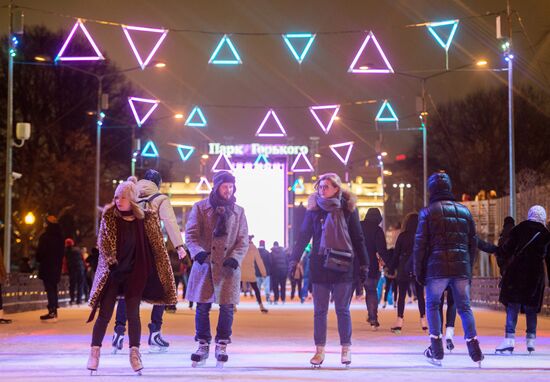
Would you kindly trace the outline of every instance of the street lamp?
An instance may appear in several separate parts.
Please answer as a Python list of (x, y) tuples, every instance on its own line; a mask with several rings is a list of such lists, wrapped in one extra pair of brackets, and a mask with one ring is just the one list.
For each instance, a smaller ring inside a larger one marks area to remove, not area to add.
[(34, 224), (36, 220), (35, 215), (31, 212), (29, 212), (25, 215), (24, 220), (25, 224), (28, 225), (32, 225)]

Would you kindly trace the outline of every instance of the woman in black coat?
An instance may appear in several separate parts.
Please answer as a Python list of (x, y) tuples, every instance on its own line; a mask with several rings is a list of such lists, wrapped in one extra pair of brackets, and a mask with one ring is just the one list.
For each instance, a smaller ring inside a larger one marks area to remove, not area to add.
[(545, 228), (546, 212), (543, 207), (535, 205), (528, 211), (528, 220), (522, 222), (512, 229), (508, 240), (503, 247), (503, 252), (506, 257), (507, 266), (502, 277), (499, 301), (506, 306), (506, 314), (505, 337), (501, 345), (496, 348), (497, 353), (512, 352), (515, 344), (515, 330), (519, 312), (525, 312), (527, 325), (526, 336), (527, 351), (531, 352), (535, 350), (535, 344), (537, 320), (537, 315), (541, 309), (545, 287), (545, 261), (547, 269), (547, 274), (550, 275), (550, 260), (548, 256), (548, 246), (550, 242), (550, 232)]
[[(315, 186), (316, 192), (309, 197), (307, 211), (291, 256), (292, 275), (308, 243), (313, 239), (311, 255), (309, 263), (310, 281), (313, 286), (314, 322), (314, 337), (316, 352), (310, 362), (314, 366), (319, 366), (324, 362), (327, 327), (327, 319), (330, 295), (334, 300), (341, 346), (341, 362), (347, 365), (351, 363), (351, 355), (350, 350), (352, 333), (350, 308), (354, 278), (360, 275), (359, 268), (365, 273), (368, 266), (368, 258), (356, 204), (356, 197), (351, 193), (343, 190), (340, 178), (334, 173), (321, 175)], [(339, 270), (337, 264), (342, 265)]]

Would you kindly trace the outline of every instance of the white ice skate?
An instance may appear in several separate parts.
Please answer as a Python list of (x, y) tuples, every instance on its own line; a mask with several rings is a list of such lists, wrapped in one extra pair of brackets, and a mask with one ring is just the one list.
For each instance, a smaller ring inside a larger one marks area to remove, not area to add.
[(454, 327), (446, 327), (446, 336), (445, 334), (446, 347), (449, 352), (453, 352), (452, 351), (454, 348), (455, 347), (453, 342), (454, 332)]
[(347, 369), (351, 363), (351, 351), (350, 346), (342, 346), (341, 353), (341, 362)]
[(97, 370), (99, 365), (100, 351), (100, 347), (98, 346), (92, 346), (90, 352), (90, 353), (87, 364), (87, 369), (90, 370), (90, 375), (93, 375), (97, 373)]
[(115, 354), (123, 349), (124, 335), (125, 334), (116, 333), (116, 331), (113, 335), (112, 340), (112, 354)]
[(316, 346), (316, 351), (314, 355), (311, 359), (310, 361), (312, 368), (320, 368), (323, 362), (324, 362), (325, 354), (325, 347), (323, 346)]
[(535, 351), (535, 338), (526, 338), (526, 344), (527, 350), (529, 353), (530, 354)]
[(501, 344), (495, 349), (495, 353), (498, 354), (503, 355), (507, 354), (511, 355), (513, 353), (515, 344), (515, 339), (513, 338), (504, 338)]
[(130, 364), (134, 372), (138, 375), (142, 375), (143, 364), (142, 363), (141, 359), (141, 355), (138, 347), (130, 347), (130, 351), (129, 358)]
[(196, 352), (191, 355), (192, 365), (192, 367), (196, 367), (203, 366), (208, 358), (209, 356), (209, 344), (205, 341), (199, 341), (199, 346)]
[(149, 353), (163, 353), (168, 351), (169, 343), (162, 338), (161, 333), (160, 331), (156, 332), (151, 332), (148, 340), (149, 349)]
[(228, 361), (227, 346), (227, 342), (225, 341), (219, 341), (216, 345), (215, 351), (215, 355), (217, 362), (216, 368), (223, 368), (225, 363)]

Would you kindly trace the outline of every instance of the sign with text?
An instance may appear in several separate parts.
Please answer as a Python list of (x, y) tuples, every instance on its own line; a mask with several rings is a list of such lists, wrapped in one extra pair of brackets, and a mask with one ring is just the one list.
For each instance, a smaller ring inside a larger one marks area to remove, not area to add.
[(301, 153), (307, 155), (309, 150), (307, 146), (278, 145), (268, 144), (261, 144), (257, 143), (236, 145), (225, 145), (218, 143), (209, 143), (209, 155), (216, 155), (223, 154), (229, 157), (233, 155), (242, 156), (272, 155), (276, 156), (297, 155)]

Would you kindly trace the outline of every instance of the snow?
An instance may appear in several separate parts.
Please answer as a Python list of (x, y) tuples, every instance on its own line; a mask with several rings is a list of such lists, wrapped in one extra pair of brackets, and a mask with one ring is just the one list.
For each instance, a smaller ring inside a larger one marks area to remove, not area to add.
[[(266, 305), (270, 310), (268, 314), (261, 314), (255, 302), (246, 296), (238, 307), (233, 328), (233, 343), (228, 346), (229, 360), (224, 369), (216, 369), (212, 346), (210, 356), (205, 367), (195, 369), (191, 367), (190, 355), (196, 348), (194, 341), (194, 311), (189, 310), (186, 303), (180, 303), (176, 314), (165, 314), (164, 336), (171, 344), (168, 352), (163, 354), (150, 354), (146, 345), (151, 305), (142, 306), (142, 338), (143, 380), (184, 381), (198, 379), (232, 381), (330, 381), (378, 380), (389, 381), (440, 381), (460, 378), (479, 381), (550, 380), (550, 317), (539, 316), (536, 352), (529, 356), (525, 349), (525, 317), (521, 316), (518, 324), (516, 350), (512, 356), (494, 355), (494, 348), (502, 341), (505, 313), (476, 308), (474, 312), (481, 346), (486, 356), (481, 369), (469, 359), (460, 326), (456, 330), (455, 343), (456, 347), (452, 354), (446, 353), (442, 368), (426, 363), (423, 352), (429, 341), (426, 333), (421, 330), (417, 312), (412, 304), (407, 306), (404, 328), (401, 335), (392, 334), (388, 328), (393, 325), (396, 315), (392, 306), (380, 310), (381, 328), (374, 333), (365, 322), (366, 310), (363, 303), (354, 300), (352, 307), (353, 331), (352, 364), (348, 370), (339, 364), (340, 351), (334, 312), (330, 313), (326, 361), (320, 370), (310, 369), (309, 360), (314, 350), (312, 337), (313, 308), (311, 303), (290, 302), (285, 305)], [(108, 329), (97, 376), (91, 377), (85, 367), (89, 351), (92, 324), (85, 324), (89, 311), (86, 306), (60, 309), (58, 323), (41, 323), (38, 318), (42, 311), (27, 312), (6, 316), (14, 320), (13, 324), (0, 326), (0, 381), (57, 381), (61, 379), (69, 381), (122, 381), (136, 377), (129, 367), (127, 341), (121, 354), (111, 355), (112, 324)], [(214, 330), (218, 312), (213, 310), (211, 319)]]

